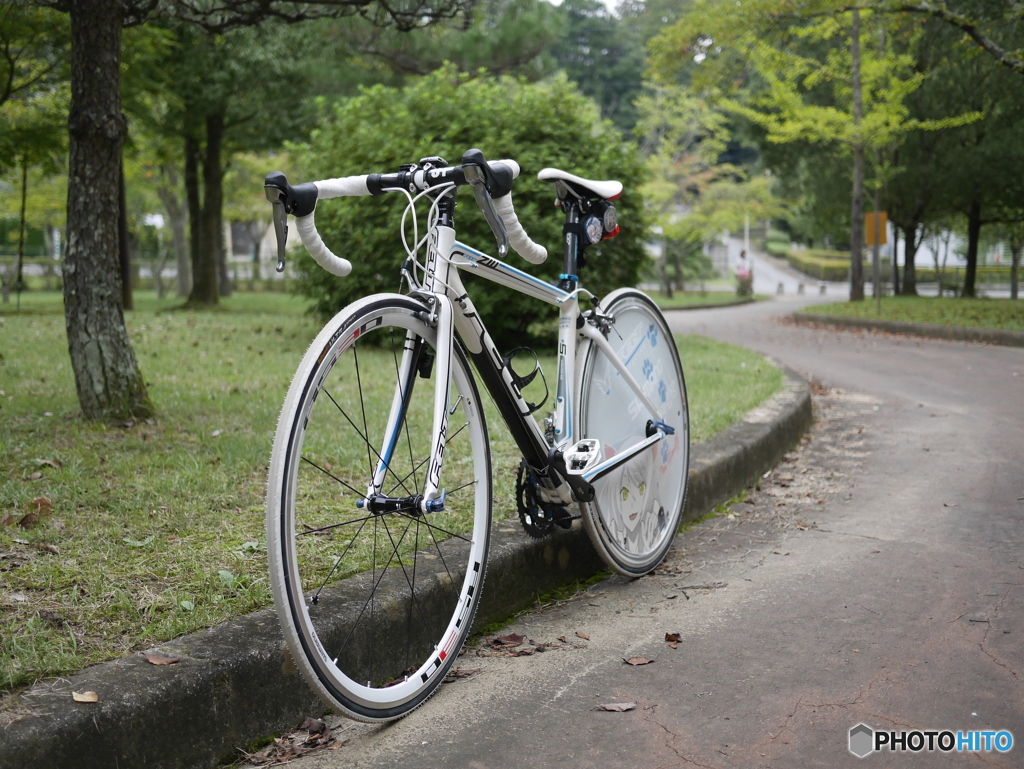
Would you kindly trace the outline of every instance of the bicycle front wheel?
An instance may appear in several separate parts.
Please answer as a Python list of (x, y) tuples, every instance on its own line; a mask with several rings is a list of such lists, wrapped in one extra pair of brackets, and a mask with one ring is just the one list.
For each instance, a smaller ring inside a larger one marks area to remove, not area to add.
[[(278, 425), (269, 472), (266, 525), (271, 584), (283, 632), (299, 671), (330, 706), (360, 721), (385, 721), (403, 716), (427, 699), (448, 672), (469, 631), (480, 598), (488, 549), (491, 499), (490, 465), (483, 409), (464, 354), (457, 344), (453, 347), (448, 423), (440, 487), (447, 491), (442, 511), (422, 513), (413, 499), (422, 492), (432, 453), (431, 433), (435, 384), (435, 330), (422, 321), (424, 305), (399, 295), (377, 295), (348, 307), (327, 324), (306, 353), (290, 388)], [(360, 507), (374, 480), (385, 477), (379, 492), (396, 501), (385, 507)]]
[[(581, 505), (584, 523), (599, 554), (615, 572), (630, 577), (641, 576), (662, 561), (676, 533), (685, 503), (688, 479), (689, 429), (686, 389), (677, 347), (660, 310), (644, 293), (634, 289), (620, 289), (606, 297), (603, 311), (614, 320), (608, 337), (614, 351), (674, 432), (595, 482), (595, 500)], [(580, 352), (579, 426), (582, 437), (599, 439), (606, 459), (639, 443), (647, 437), (647, 425), (654, 417), (600, 349), (592, 343)]]

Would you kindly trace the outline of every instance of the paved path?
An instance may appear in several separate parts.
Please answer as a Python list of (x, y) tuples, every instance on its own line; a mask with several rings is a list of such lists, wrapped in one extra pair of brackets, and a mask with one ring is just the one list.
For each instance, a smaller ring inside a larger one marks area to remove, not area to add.
[[(459, 666), (470, 675), (449, 685), (412, 716), (383, 728), (340, 722), (337, 732), (346, 745), (296, 762), (296, 767), (813, 767), (858, 766), (847, 750), (847, 731), (860, 721), (878, 729), (1010, 730), (1020, 742), (1008, 753), (869, 756), (862, 766), (1024, 766), (1024, 566), (1022, 516), (1024, 512), (1024, 350), (779, 325), (770, 316), (796, 308), (799, 302), (767, 302), (730, 309), (672, 314), (674, 328), (739, 342), (784, 362), (817, 381), (819, 420), (809, 440), (730, 513), (685, 531), (658, 574), (631, 583), (612, 577), (571, 600), (549, 604), (517, 619), (509, 628), (550, 647), (527, 656), (498, 656), (484, 644), (468, 650)], [(619, 713), (593, 711), (597, 704), (635, 701), (635, 710)], [(621, 660), (633, 656), (653, 657), (655, 663), (632, 668)], [(663, 641), (665, 632), (679, 632), (682, 640), (674, 650)]]

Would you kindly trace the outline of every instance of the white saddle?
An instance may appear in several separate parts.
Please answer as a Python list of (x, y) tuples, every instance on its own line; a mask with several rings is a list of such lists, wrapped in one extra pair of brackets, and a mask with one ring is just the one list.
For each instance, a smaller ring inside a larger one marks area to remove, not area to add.
[(562, 181), (581, 188), (597, 197), (609, 200), (615, 200), (622, 194), (623, 186), (621, 182), (611, 180), (601, 181), (590, 180), (553, 168), (545, 168), (538, 173), (538, 179), (545, 181)]

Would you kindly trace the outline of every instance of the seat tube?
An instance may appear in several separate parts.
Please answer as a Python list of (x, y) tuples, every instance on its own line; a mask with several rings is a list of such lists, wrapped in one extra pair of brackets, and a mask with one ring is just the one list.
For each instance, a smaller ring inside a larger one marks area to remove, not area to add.
[(574, 441), (574, 392), (573, 379), (575, 371), (575, 358), (577, 339), (576, 325), (579, 312), (577, 297), (574, 296), (564, 302), (560, 309), (559, 320), (558, 355), (558, 369), (555, 393), (555, 413), (554, 417), (555, 437), (555, 445), (560, 448)]
[[(578, 295), (574, 294), (560, 306), (559, 320), (558, 355), (558, 369), (554, 420), (555, 434), (555, 445), (560, 448), (574, 442), (574, 404), (575, 391), (573, 379), (575, 375), (575, 356), (577, 341), (577, 331), (576, 326), (579, 315)], [(574, 199), (562, 198), (562, 205), (565, 211), (565, 225), (563, 229), (564, 246), (564, 273), (560, 275), (559, 287), (566, 292), (574, 292), (578, 285), (579, 209)]]

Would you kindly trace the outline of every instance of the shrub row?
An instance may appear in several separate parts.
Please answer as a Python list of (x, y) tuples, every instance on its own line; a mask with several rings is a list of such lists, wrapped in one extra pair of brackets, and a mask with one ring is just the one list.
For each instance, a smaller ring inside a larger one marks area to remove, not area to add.
[(815, 255), (823, 253), (828, 254), (842, 252), (827, 252), (807, 250), (790, 251), (785, 258), (791, 267), (809, 276), (819, 280), (832, 281), (843, 281), (847, 279), (849, 272), (849, 259), (835, 258), (828, 258)]

